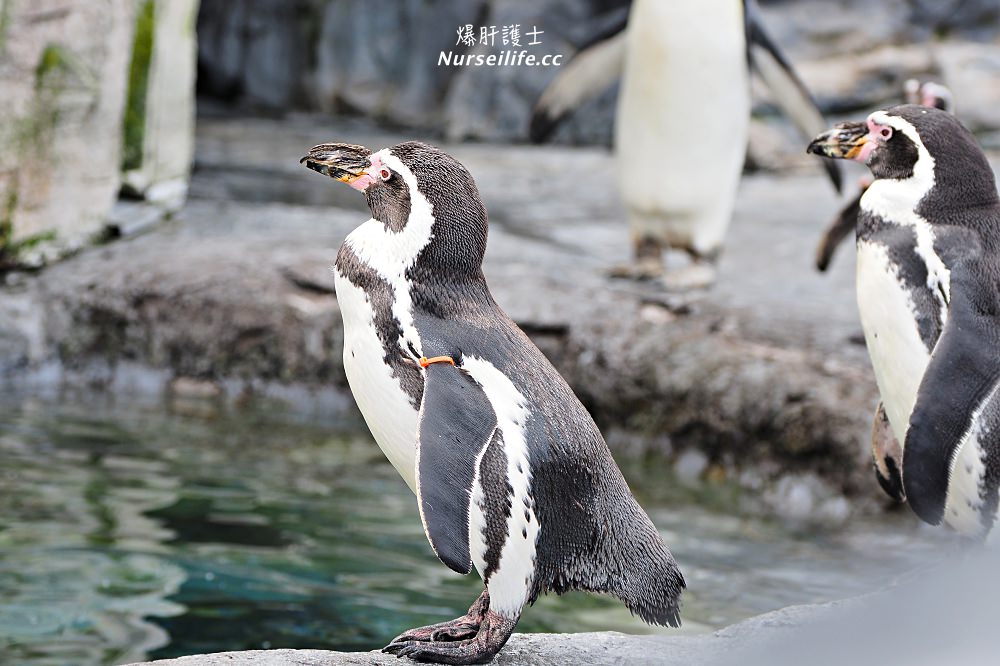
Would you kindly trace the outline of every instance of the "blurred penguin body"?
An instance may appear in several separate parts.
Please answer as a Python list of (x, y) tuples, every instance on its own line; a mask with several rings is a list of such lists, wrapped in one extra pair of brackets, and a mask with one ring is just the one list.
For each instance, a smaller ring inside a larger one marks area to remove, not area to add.
[(629, 20), (624, 73), (618, 106), (615, 139), (620, 191), (627, 209), (630, 229), (637, 246), (651, 241), (663, 248), (681, 248), (699, 257), (713, 257), (719, 252), (729, 224), (742, 171), (749, 125), (750, 101), (743, 13), (740, 3), (732, 0), (705, 0), (701, 2), (660, 2), (656, 0), (635, 0)]
[[(531, 119), (530, 136), (534, 142), (544, 141), (571, 110), (608, 87), (620, 73), (622, 80), (615, 122), (615, 147), (619, 185), (633, 242), (634, 263), (614, 269), (613, 275), (643, 279), (663, 277), (665, 287), (681, 289), (708, 286), (714, 279), (714, 263), (720, 252), (731, 220), (746, 153), (751, 109), (750, 64), (773, 93), (773, 99), (804, 134), (810, 137), (826, 125), (811, 96), (766, 31), (754, 0), (669, 0), (635, 0), (619, 34), (603, 33), (601, 39), (583, 48), (542, 94)], [(685, 251), (692, 263), (678, 270), (666, 271), (662, 254), (669, 249)], [(840, 188), (840, 169), (832, 160), (823, 164), (836, 188)]]

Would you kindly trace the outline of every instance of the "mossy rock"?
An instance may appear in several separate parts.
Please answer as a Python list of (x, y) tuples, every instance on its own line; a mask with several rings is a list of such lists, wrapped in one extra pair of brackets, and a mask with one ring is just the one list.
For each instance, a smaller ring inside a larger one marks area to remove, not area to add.
[(143, 161), (145, 127), (146, 123), (146, 104), (149, 73), (152, 57), (155, 33), (155, 0), (145, 0), (141, 3), (137, 15), (129, 74), (128, 88), (123, 126), (123, 146), (122, 169), (126, 171), (141, 168)]

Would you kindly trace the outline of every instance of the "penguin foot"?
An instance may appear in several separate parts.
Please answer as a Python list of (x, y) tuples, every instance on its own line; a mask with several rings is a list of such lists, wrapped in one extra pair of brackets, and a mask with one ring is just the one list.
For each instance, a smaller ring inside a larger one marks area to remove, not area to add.
[(394, 638), (382, 651), (389, 651), (394, 644), (416, 641), (428, 642), (433, 641), (457, 641), (472, 638), (477, 634), (482, 620), (474, 620), (464, 616), (453, 620), (411, 629)]
[(702, 261), (694, 261), (688, 265), (663, 272), (660, 282), (664, 289), (673, 292), (684, 292), (707, 288), (712, 286), (716, 279), (717, 271), (713, 263)]
[(628, 279), (638, 281), (646, 281), (655, 280), (664, 276), (665, 268), (662, 259), (644, 258), (629, 264), (623, 264), (612, 266), (607, 272), (608, 276), (614, 278)]
[(471, 606), (466, 614), (453, 620), (411, 629), (394, 638), (382, 651), (389, 651), (391, 645), (413, 641), (456, 641), (475, 637), (489, 608), (489, 592), (485, 590)]
[(414, 640), (394, 642), (383, 648), (383, 652), (394, 654), (398, 657), (407, 657), (415, 661), (448, 664), (488, 664), (504, 646), (515, 628), (518, 618), (508, 618), (493, 611), (487, 611), (474, 638), (456, 641), (444, 641), (434, 640), (428, 641)]

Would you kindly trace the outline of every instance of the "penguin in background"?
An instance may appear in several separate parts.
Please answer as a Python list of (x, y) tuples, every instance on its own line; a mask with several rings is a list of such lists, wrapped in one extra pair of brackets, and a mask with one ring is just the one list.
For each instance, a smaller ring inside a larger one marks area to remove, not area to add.
[[(860, 192), (844, 206), (838, 214), (828, 225), (817, 247), (815, 255), (815, 267), (820, 272), (826, 272), (837, 248), (844, 239), (854, 232), (859, 214), (861, 197), (870, 184), (870, 179), (863, 179), (860, 184)], [(907, 104), (917, 104), (935, 108), (954, 113), (953, 93), (944, 85), (931, 81), (921, 82), (916, 79), (908, 79), (904, 84), (904, 97)]]
[(945, 523), (964, 535), (983, 539), (996, 521), (1000, 480), (1000, 205), (993, 171), (973, 135), (949, 112), (917, 105), (904, 105), (873, 113), (863, 122), (842, 123), (816, 137), (807, 151), (829, 157), (855, 160), (867, 165), (875, 179), (860, 199), (857, 229), (857, 300), (868, 349), (882, 401), (875, 423), (875, 437), (893, 438), (898, 449), (883, 462), (889, 474), (882, 487), (906, 501), (921, 519), (932, 524)]
[(383, 651), (419, 660), (453, 664), (488, 663), (508, 641), (524, 607), (545, 592), (580, 590), (612, 594), (648, 623), (679, 626), (679, 598), (686, 583), (666, 544), (631, 492), (591, 417), (549, 361), (494, 301), (481, 268), (487, 241), (487, 214), (472, 176), (459, 162), (437, 148), (418, 142), (408, 142), (374, 152), (361, 146), (333, 143), (314, 146), (302, 160), (307, 167), (363, 192), (373, 216), (348, 235), (338, 253), (335, 268), (336, 291), (344, 323), (344, 367), (353, 395), (378, 445), (416, 495), (424, 530), (436, 557), (459, 574), (477, 570), (486, 588), (466, 614), (454, 620), (406, 631), (388, 644)]
[[(715, 267), (733, 212), (745, 160), (751, 109), (749, 63), (766, 83), (777, 101), (808, 138), (827, 126), (808, 91), (765, 30), (755, 0), (670, 0), (635, 0), (614, 31), (603, 26), (600, 38), (577, 54), (543, 92), (533, 112), (529, 132), (532, 142), (544, 141), (573, 109), (603, 91), (621, 76), (614, 141), (620, 192), (627, 211), (635, 261), (612, 271), (612, 276), (662, 280), (666, 288), (681, 290), (706, 287), (715, 282)], [(667, 271), (663, 253), (679, 249), (690, 258), (687, 265)], [(837, 191), (841, 188), (839, 165), (828, 160), (824, 165)]]

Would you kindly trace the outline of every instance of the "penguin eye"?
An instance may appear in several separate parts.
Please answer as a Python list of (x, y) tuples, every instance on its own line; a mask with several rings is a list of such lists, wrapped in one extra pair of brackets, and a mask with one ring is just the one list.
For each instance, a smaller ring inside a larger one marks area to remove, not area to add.
[(888, 140), (892, 135), (892, 128), (890, 127), (883, 126), (879, 132), (882, 138)]
[(392, 172), (386, 167), (382, 167), (379, 171), (379, 176), (383, 181), (387, 181), (392, 176)]

